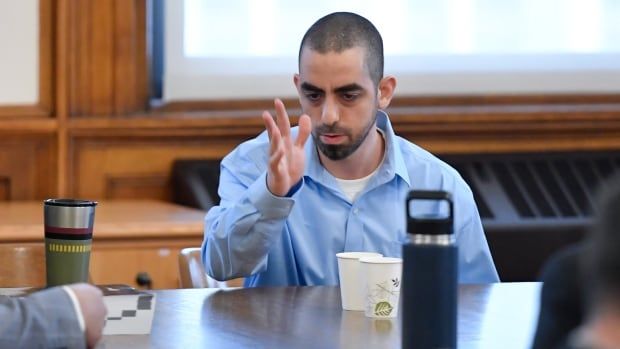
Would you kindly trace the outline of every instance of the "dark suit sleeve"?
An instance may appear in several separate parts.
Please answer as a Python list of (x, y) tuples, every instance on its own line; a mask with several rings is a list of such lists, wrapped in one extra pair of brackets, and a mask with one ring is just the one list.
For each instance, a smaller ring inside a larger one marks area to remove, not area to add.
[(0, 348), (84, 348), (86, 343), (84, 334), (80, 327), (74, 307), (69, 295), (59, 287), (56, 287), (31, 294), (27, 297), (12, 297), (0, 296)]
[(572, 246), (552, 256), (543, 269), (541, 278), (543, 282), (540, 301), (540, 310), (538, 322), (532, 349), (546, 349), (562, 347), (566, 344), (567, 337), (574, 329), (580, 325), (583, 319), (584, 302), (583, 287), (579, 271), (579, 257), (582, 250), (582, 246)]

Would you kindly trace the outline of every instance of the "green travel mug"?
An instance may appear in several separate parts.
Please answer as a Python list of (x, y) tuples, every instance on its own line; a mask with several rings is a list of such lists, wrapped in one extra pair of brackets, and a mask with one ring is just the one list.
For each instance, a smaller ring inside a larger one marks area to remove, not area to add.
[(45, 237), (47, 286), (49, 287), (80, 282), (88, 282), (89, 270), (89, 265), (95, 210), (97, 202), (85, 200), (67, 199), (46, 199), (44, 203), (44, 225)]

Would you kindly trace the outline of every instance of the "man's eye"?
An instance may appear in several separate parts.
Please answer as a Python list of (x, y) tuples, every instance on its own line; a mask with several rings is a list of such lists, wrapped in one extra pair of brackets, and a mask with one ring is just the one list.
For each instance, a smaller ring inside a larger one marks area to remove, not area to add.
[(319, 93), (306, 93), (305, 95), (307, 99), (314, 102), (319, 100), (321, 96)]
[(342, 99), (349, 102), (354, 101), (359, 95), (355, 93), (345, 93), (343, 94), (342, 95)]

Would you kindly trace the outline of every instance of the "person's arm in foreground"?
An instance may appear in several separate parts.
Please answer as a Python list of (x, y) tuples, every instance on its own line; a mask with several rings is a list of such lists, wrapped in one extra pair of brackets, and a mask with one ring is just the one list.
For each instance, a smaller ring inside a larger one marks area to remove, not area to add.
[(266, 259), (270, 247), (282, 232), (285, 221), (293, 205), (293, 200), (289, 197), (291, 190), (297, 189), (303, 175), (305, 163), (304, 145), (310, 133), (310, 118), (306, 115), (302, 115), (299, 120), (299, 132), (297, 138), (293, 139), (288, 115), (282, 102), (275, 99), (276, 121), (267, 110), (262, 115), (269, 137), (269, 158), (266, 173), (257, 173), (257, 179), (250, 183), (244, 183), (234, 171), (223, 165), (220, 177), (220, 189), (221, 203), (210, 210), (207, 214), (205, 228), (205, 237), (202, 248), (203, 260), (208, 273), (217, 280), (223, 280), (251, 275), (260, 271), (266, 266)]
[[(23, 298), (13, 297), (0, 297), (0, 348), (38, 348), (42, 347), (59, 348), (75, 348), (94, 347), (101, 336), (107, 311), (104, 304), (101, 291), (92, 285), (82, 284), (75, 284), (68, 286), (75, 296), (80, 309), (76, 309), (69, 293), (60, 287), (56, 287), (37, 292)], [(80, 324), (79, 316), (80, 312), (84, 322), (84, 330)]]

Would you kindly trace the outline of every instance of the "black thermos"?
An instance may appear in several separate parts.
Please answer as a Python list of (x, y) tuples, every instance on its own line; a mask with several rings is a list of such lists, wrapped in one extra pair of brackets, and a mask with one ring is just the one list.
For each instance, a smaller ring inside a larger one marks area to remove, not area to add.
[[(458, 249), (455, 243), (453, 231), (453, 203), (450, 193), (443, 191), (422, 191), (414, 190), (409, 193), (406, 201), (407, 229), (409, 240), (403, 247), (403, 270), (401, 296), (402, 300), (402, 349), (413, 349), (457, 348), (457, 296), (458, 274)], [(433, 213), (427, 213), (415, 216), (411, 214), (411, 208), (416, 206), (416, 202), (429, 208), (429, 201), (437, 201)], [(448, 215), (437, 212), (442, 200), (448, 204)]]

